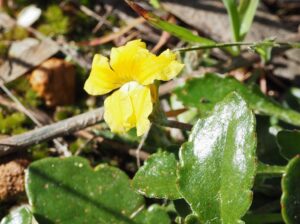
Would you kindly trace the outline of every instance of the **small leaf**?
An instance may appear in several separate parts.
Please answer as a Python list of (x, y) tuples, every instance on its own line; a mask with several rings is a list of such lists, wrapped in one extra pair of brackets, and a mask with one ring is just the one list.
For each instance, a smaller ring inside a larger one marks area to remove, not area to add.
[(158, 205), (155, 204), (151, 206), (146, 210), (144, 210), (137, 215), (134, 219), (135, 222), (139, 224), (171, 224), (171, 222), (170, 218), (164, 208)]
[(144, 166), (140, 168), (133, 179), (133, 186), (141, 193), (148, 197), (153, 198), (163, 198), (172, 200), (176, 199), (181, 198), (181, 196), (177, 189), (176, 183), (177, 175), (176, 177), (177, 162), (174, 154), (166, 152), (159, 152), (154, 154), (145, 162)]
[(273, 46), (274, 47), (276, 46), (274, 38), (269, 38), (260, 43), (253, 45), (255, 46), (250, 47), (257, 52), (260, 56), (264, 64), (271, 60)]
[(255, 159), (256, 140), (255, 135), (255, 121), (253, 113), (247, 106), (245, 101), (236, 93), (232, 93), (226, 97), (223, 101), (216, 105), (211, 116), (197, 122), (193, 129), (188, 142), (183, 145), (180, 152), (179, 181), (179, 190), (183, 197), (190, 205), (192, 209), (199, 217), (201, 223), (237, 223), (246, 212), (251, 205), (252, 197), (251, 187), (252, 187), (256, 168)]
[(285, 157), (287, 160), (291, 159), (297, 155), (300, 154), (300, 131), (296, 131), (282, 130), (284, 131), (280, 131), (277, 135), (277, 141), (280, 147), (280, 151), (281, 155)]
[(59, 224), (71, 224), (94, 223), (105, 224), (110, 223), (125, 224), (131, 224), (136, 223), (129, 218), (144, 205), (143, 198), (131, 189), (129, 179), (123, 172), (116, 168), (110, 167), (106, 165), (100, 165), (94, 171), (89, 165), (87, 160), (79, 157), (70, 157), (65, 159), (49, 158), (37, 161), (31, 164), (26, 175), (26, 190), (34, 215), (39, 223), (48, 224), (56, 223)]
[(297, 156), (291, 160), (288, 165), (287, 168), (286, 174), (283, 176), (282, 181), (282, 189), (283, 193), (281, 198), (282, 210), (282, 215), (285, 222), (285, 223), (290, 224), (299, 224), (300, 222), (300, 187), (299, 189), (300, 183), (300, 156)]
[(201, 77), (189, 80), (185, 84), (185, 85), (175, 90), (175, 92), (178, 97), (186, 106), (190, 106), (197, 107), (204, 115), (212, 109), (216, 103), (220, 101), (228, 94), (235, 91), (241, 95), (246, 101), (250, 107), (252, 109), (268, 115), (273, 116), (286, 122), (295, 125), (300, 126), (300, 113), (290, 109), (285, 108), (270, 98), (266, 96), (255, 86), (247, 86), (232, 77), (226, 77), (213, 73), (207, 73)]
[(33, 216), (28, 207), (29, 206), (22, 206), (15, 209), (8, 214), (7, 216), (2, 219), (1, 224), (32, 224), (36, 223), (36, 222), (33, 217)]

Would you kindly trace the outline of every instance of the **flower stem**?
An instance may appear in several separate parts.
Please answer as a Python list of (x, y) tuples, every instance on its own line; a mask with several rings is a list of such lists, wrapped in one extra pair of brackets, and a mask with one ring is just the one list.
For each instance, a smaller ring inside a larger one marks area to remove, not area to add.
[(258, 164), (257, 173), (257, 174), (266, 175), (276, 176), (280, 176), (285, 173), (286, 169), (286, 167), (284, 166), (278, 166), (270, 165), (259, 162)]
[(281, 47), (296, 48), (300, 48), (300, 43), (298, 42), (271, 42), (262, 41), (258, 42), (238, 42), (222, 43), (218, 43), (206, 45), (202, 45), (184, 48), (180, 48), (172, 50), (174, 51), (178, 51), (183, 52), (197, 50), (204, 49), (221, 48), (239, 46), (248, 46), (251, 48), (261, 45), (272, 47)]

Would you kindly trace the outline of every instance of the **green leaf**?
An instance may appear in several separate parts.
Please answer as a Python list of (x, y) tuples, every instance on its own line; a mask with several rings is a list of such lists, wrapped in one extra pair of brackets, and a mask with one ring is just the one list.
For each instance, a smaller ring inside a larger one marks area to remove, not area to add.
[(282, 210), (282, 215), (285, 222), (285, 223), (290, 224), (299, 224), (300, 222), (300, 187), (299, 189), (300, 183), (300, 157), (296, 156), (295, 158), (290, 161), (287, 167), (287, 171), (285, 175), (283, 176), (282, 181), (282, 189), (283, 193), (281, 198)]
[(297, 155), (300, 154), (300, 131), (296, 131), (282, 130), (284, 131), (280, 131), (277, 135), (277, 141), (279, 145), (281, 155), (285, 157), (287, 160), (291, 159)]
[(40, 160), (31, 164), (26, 175), (26, 191), (34, 214), (38, 222), (45, 224), (51, 223), (68, 224), (97, 223), (101, 224), (114, 223), (121, 224), (126, 223), (131, 224), (135, 223), (130, 217), (138, 211), (144, 204), (143, 198), (131, 189), (129, 179), (125, 173), (118, 169), (105, 165), (101, 165), (92, 170), (87, 160), (79, 157), (70, 157), (65, 159), (51, 158)]
[(21, 206), (11, 211), (7, 216), (2, 219), (1, 224), (32, 224), (37, 223), (34, 219), (32, 214), (29, 209), (28, 206)]
[(140, 224), (171, 224), (171, 222), (170, 218), (165, 210), (165, 209), (158, 205), (155, 204), (151, 206), (146, 210), (144, 210), (137, 215), (133, 220)]
[(205, 115), (213, 108), (216, 103), (220, 101), (228, 94), (235, 91), (241, 95), (247, 102), (251, 109), (255, 110), (263, 114), (273, 116), (288, 123), (295, 125), (300, 126), (300, 113), (290, 109), (285, 108), (278, 103), (263, 94), (255, 85), (249, 86), (244, 85), (233, 77), (227, 77), (212, 73), (208, 73), (198, 78), (192, 79), (186, 82), (185, 85), (175, 90), (176, 96), (177, 94), (179, 100), (183, 102), (187, 106), (191, 106), (196, 107)]
[(141, 193), (148, 197), (153, 198), (163, 198), (172, 200), (176, 199), (181, 198), (181, 196), (177, 189), (176, 182), (177, 177), (176, 172), (177, 166), (177, 162), (174, 154), (166, 152), (159, 152), (150, 156), (146, 162), (145, 162), (144, 166), (140, 168), (133, 179), (133, 187), (137, 189)]
[(242, 41), (250, 29), (259, 3), (259, 0), (241, 0), (239, 6), (238, 12), (239, 12), (240, 23), (240, 27), (239, 34), (241, 38)]
[(232, 93), (226, 97), (223, 101), (216, 105), (211, 116), (199, 120), (193, 129), (188, 142), (183, 145), (180, 152), (179, 181), (178, 179), (179, 190), (184, 198), (190, 205), (192, 209), (199, 217), (201, 223), (237, 223), (246, 212), (251, 205), (252, 197), (251, 187), (252, 187), (256, 168), (255, 157), (256, 142), (255, 131), (255, 119), (253, 113), (247, 106), (245, 101), (236, 93)]
[(175, 36), (182, 40), (193, 43), (200, 43), (204, 45), (212, 44), (216, 43), (214, 41), (194, 34), (188, 29), (185, 28), (165, 21), (159, 17), (152, 13), (146, 10), (137, 4), (132, 1), (128, 0), (125, 0), (130, 7), (137, 13), (144, 18), (153, 26), (156, 28), (167, 32), (174, 36)]

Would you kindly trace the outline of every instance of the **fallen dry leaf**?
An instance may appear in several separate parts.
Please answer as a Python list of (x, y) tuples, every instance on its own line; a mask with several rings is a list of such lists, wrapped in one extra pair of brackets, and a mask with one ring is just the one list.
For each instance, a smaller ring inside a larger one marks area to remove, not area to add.
[(75, 70), (72, 64), (68, 63), (62, 59), (52, 58), (40, 64), (40, 66), (33, 70), (30, 76), (30, 83), (32, 87), (45, 101), (47, 105), (53, 107), (53, 106), (70, 104), (74, 102), (75, 92)]

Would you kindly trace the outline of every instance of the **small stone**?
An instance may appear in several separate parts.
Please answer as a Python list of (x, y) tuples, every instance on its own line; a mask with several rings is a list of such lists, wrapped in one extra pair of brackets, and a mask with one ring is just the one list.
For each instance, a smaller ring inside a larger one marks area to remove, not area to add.
[(24, 172), (29, 163), (30, 162), (26, 159), (21, 158), (23, 159), (17, 159), (0, 163), (0, 202), (2, 201), (6, 201), (24, 192), (24, 181), (25, 183), (24, 176)]

